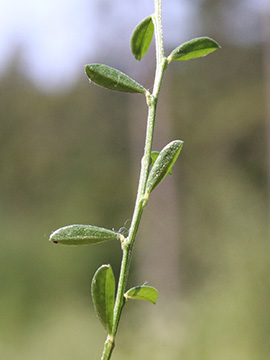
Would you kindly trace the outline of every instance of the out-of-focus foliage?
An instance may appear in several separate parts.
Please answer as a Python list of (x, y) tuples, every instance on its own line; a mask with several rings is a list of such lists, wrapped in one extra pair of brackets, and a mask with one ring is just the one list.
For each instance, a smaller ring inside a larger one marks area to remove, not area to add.
[(117, 230), (124, 225), (125, 220), (129, 218), (133, 205), (133, 194), (130, 188), (130, 165), (128, 159), (129, 150), (126, 135), (128, 122), (124, 120), (126, 111), (123, 99), (118, 95), (111, 97), (96, 86), (90, 88), (86, 78), (67, 93), (43, 94), (12, 68), (1, 80), (0, 89), (1, 114), (0, 151), (1, 175), (0, 179), (1, 195), (0, 211), (1, 215), (1, 241), (0, 245), (1, 279), (0, 305), (1, 328), (1, 351), (11, 342), (11, 350), (17, 341), (35, 326), (42, 326), (51, 312), (69, 306), (69, 296), (82, 297), (86, 299), (91, 314), (90, 279), (101, 262), (111, 263), (117, 272), (120, 258), (119, 243), (95, 246), (92, 250), (76, 248), (59, 250), (47, 241), (51, 232), (61, 226), (77, 223), (98, 225)]
[[(261, 47), (237, 48), (223, 41), (222, 50), (211, 57), (186, 63), (181, 66), (171, 63), (166, 73), (166, 90), (170, 95), (170, 111), (173, 118), (174, 138), (185, 140), (185, 146), (174, 172), (179, 191), (181, 235), (180, 271), (181, 293), (166, 299), (159, 288), (159, 299), (156, 306), (142, 302), (129, 302), (121, 324), (115, 357), (119, 359), (148, 359), (223, 360), (232, 359), (243, 360), (266, 359), (269, 355), (269, 241), (267, 231), (267, 213), (265, 123)], [(99, 359), (104, 337), (102, 328), (95, 317), (90, 298), (90, 281), (96, 269), (103, 263), (110, 263), (117, 278), (120, 256), (119, 243), (111, 242), (87, 248), (72, 248), (58, 247), (48, 242), (50, 232), (60, 227), (74, 223), (91, 224), (117, 230), (130, 218), (136, 191), (132, 176), (128, 122), (128, 100), (131, 95), (108, 92), (81, 79), (69, 92), (44, 94), (19, 74), (12, 65), (0, 82), (0, 164), (1, 168), (0, 183), (1, 192), (0, 281), (0, 358), (12, 360), (53, 359)]]
[[(183, 290), (187, 300), (193, 303), (191, 318), (192, 325), (190, 346), (182, 357), (186, 359), (217, 359), (236, 358), (241, 359), (264, 358), (269, 351), (267, 337), (269, 333), (269, 313), (267, 313), (269, 284), (269, 245), (267, 199), (265, 116), (262, 69), (260, 68), (259, 49), (236, 49), (225, 43), (223, 53), (212, 59), (191, 65), (186, 72), (173, 77), (171, 94), (174, 98), (173, 104), (175, 117), (182, 120), (175, 123), (175, 131), (180, 133), (185, 142), (185, 151), (181, 166), (181, 185), (180, 199), (182, 206), (182, 248), (181, 257)], [(185, 92), (174, 93), (175, 86), (181, 80), (185, 85)], [(228, 59), (233, 52), (235, 55), (231, 63)], [(247, 62), (248, 56), (254, 60)]]

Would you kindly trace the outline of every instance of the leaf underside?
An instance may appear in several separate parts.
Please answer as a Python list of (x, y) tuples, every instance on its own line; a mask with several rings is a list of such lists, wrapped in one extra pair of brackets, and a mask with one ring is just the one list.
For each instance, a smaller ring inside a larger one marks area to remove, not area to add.
[(98, 243), (109, 240), (119, 240), (122, 235), (114, 231), (99, 227), (90, 225), (71, 225), (60, 228), (52, 233), (49, 240), (56, 244), (69, 245), (89, 245)]
[(147, 181), (146, 188), (146, 194), (150, 194), (154, 189), (165, 177), (168, 173), (171, 174), (172, 168), (180, 153), (183, 145), (183, 141), (178, 140), (174, 140), (163, 148), (159, 154), (151, 170)]

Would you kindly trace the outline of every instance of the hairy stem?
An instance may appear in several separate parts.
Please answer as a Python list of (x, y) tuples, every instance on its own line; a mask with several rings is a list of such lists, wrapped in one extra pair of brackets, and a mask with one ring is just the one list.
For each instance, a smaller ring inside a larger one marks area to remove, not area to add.
[(109, 335), (104, 345), (103, 355), (101, 360), (110, 360), (114, 346), (114, 342), (125, 301), (124, 295), (126, 288), (132, 256), (132, 252), (137, 232), (145, 205), (146, 206), (147, 200), (145, 197), (145, 191), (151, 160), (151, 155), (157, 102), (164, 71), (167, 66), (167, 60), (164, 56), (163, 41), (162, 27), (161, 0), (155, 0), (155, 12), (153, 16), (153, 20), (155, 29), (156, 53), (156, 68), (153, 92), (152, 94), (147, 93), (146, 98), (148, 109), (147, 125), (144, 152), (141, 162), (141, 168), (137, 196), (128, 237), (125, 240), (122, 245), (123, 252), (119, 279), (114, 311), (114, 317), (112, 334)]

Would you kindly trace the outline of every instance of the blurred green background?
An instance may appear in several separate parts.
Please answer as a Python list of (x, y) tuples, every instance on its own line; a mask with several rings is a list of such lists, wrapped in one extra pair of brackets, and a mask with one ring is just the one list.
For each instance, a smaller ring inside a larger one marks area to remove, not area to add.
[[(199, 0), (194, 2), (187, 13), (187, 2), (163, 1), (166, 54), (179, 44), (193, 37), (204, 35), (212, 37), (222, 45), (222, 50), (204, 59), (171, 64), (166, 72), (159, 104), (154, 149), (159, 150), (171, 139), (184, 139), (184, 147), (173, 174), (152, 193), (140, 230), (131, 271), (130, 287), (148, 281), (160, 291), (157, 306), (142, 302), (129, 302), (124, 310), (114, 355), (114, 359), (268, 360), (270, 347), (269, 276), (270, 265), (269, 256), (269, 139), (267, 134), (269, 73), (269, 35), (267, 28), (267, 9), (254, 2)], [(25, 45), (15, 41), (10, 56), (2, 69), (0, 80), (0, 162), (1, 166), (0, 187), (1, 240), (0, 245), (0, 358), (9, 360), (54, 359), (100, 359), (105, 333), (94, 313), (90, 297), (90, 281), (97, 268), (104, 263), (110, 263), (118, 277), (121, 251), (118, 243), (110, 242), (90, 247), (58, 247), (48, 242), (49, 234), (59, 227), (75, 223), (88, 224), (117, 229), (129, 226), (134, 203), (144, 136), (146, 108), (143, 96), (114, 93), (89, 84), (83, 72), (83, 65), (88, 62), (105, 63), (126, 72), (151, 89), (154, 70), (154, 46), (138, 65), (130, 53), (128, 39), (136, 24), (153, 10), (152, 2), (117, 1), (87, 1), (79, 4), (96, 4), (95, 40), (99, 43), (94, 52), (81, 56), (71, 81), (55, 86), (54, 79), (46, 76), (46, 85), (41, 81), (42, 71), (35, 76), (25, 58)], [(176, 17), (187, 15), (188, 26), (183, 33)], [(89, 48), (87, 27), (79, 39), (85, 48)], [(73, 15), (79, 23), (82, 15), (79, 11)], [(61, 77), (69, 78), (67, 70)], [(50, 36), (48, 40), (52, 43), (56, 40)]]

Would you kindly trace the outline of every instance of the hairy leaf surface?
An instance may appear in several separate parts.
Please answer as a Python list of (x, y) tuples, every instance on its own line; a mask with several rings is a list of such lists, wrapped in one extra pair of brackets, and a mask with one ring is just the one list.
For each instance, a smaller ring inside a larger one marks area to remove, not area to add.
[(103, 64), (91, 64), (85, 66), (85, 70), (87, 75), (89, 79), (98, 85), (112, 90), (124, 92), (137, 93), (142, 93), (144, 94), (148, 91), (141, 85), (127, 75), (118, 70)]
[(119, 240), (123, 237), (121, 234), (114, 231), (99, 227), (90, 225), (70, 225), (61, 228), (57, 230), (52, 233), (49, 240), (56, 244), (69, 245), (89, 245), (98, 243), (109, 240)]
[(172, 171), (172, 168), (180, 153), (183, 145), (183, 141), (175, 140), (165, 146), (159, 154), (151, 170), (147, 181), (146, 188), (146, 194), (150, 194), (159, 183), (164, 179), (166, 175)]

